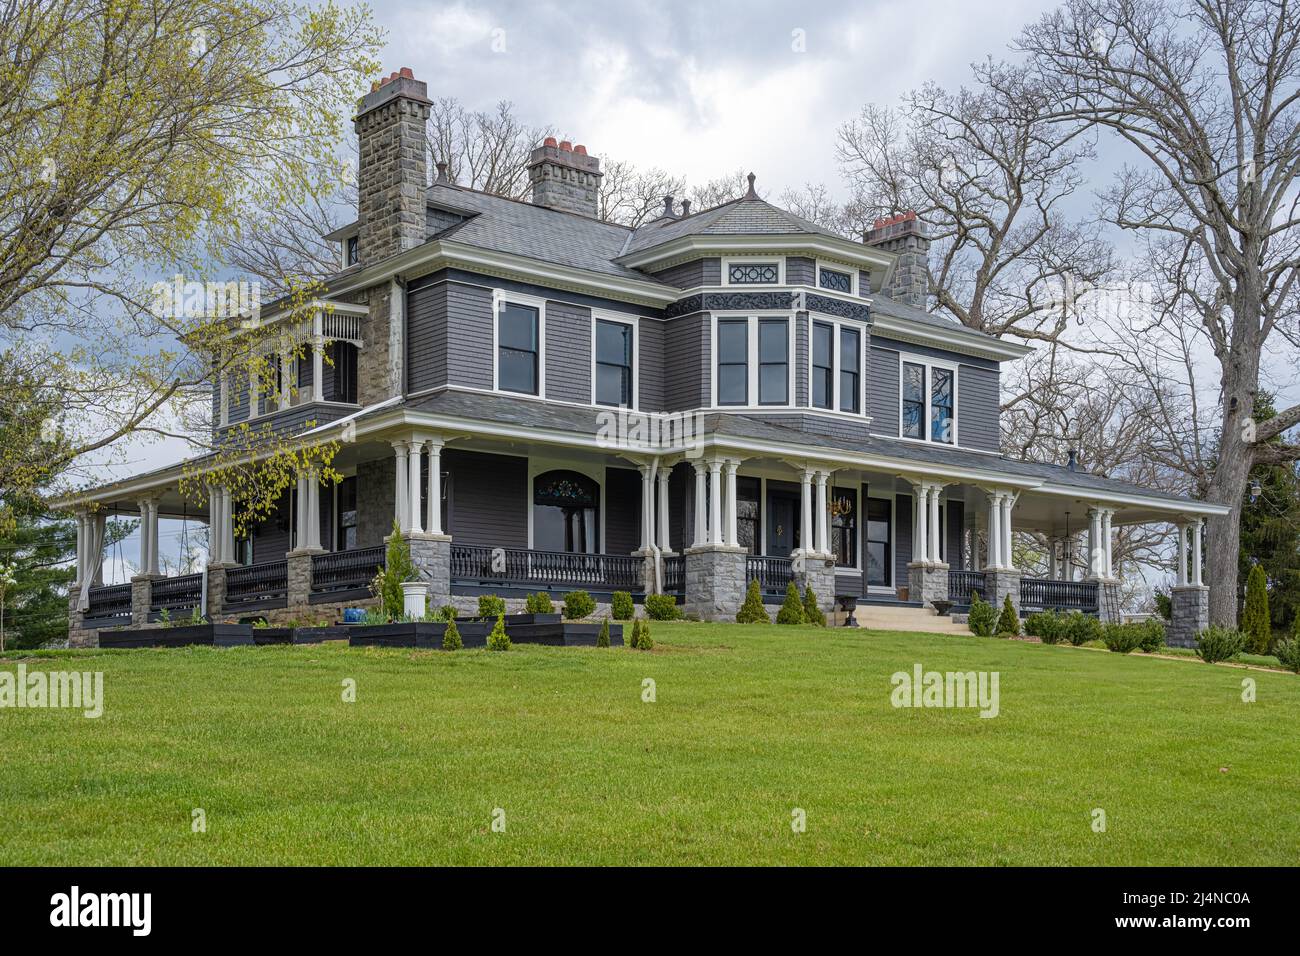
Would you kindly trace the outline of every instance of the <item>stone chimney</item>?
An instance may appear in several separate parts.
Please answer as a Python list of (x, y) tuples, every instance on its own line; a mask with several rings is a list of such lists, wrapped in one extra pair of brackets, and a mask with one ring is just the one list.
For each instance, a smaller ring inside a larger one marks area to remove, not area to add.
[(531, 200), (533, 204), (575, 213), (594, 218), (599, 215), (599, 188), (602, 175), (599, 158), (588, 155), (584, 145), (573, 146), (568, 140), (557, 143), (555, 137), (547, 137), (543, 144), (533, 150), (527, 169), (531, 185)]
[(423, 243), (426, 229), (427, 149), (426, 124), (431, 103), (425, 82), (415, 80), (407, 67), (373, 84), (370, 92), (360, 100), (354, 126), (359, 145), (358, 183), (359, 260), (366, 265)]
[(927, 309), (929, 294), (928, 257), (931, 240), (924, 224), (912, 210), (886, 218), (877, 219), (864, 236), (864, 243), (897, 254), (897, 261), (888, 286), (882, 290), (882, 294), (922, 310)]

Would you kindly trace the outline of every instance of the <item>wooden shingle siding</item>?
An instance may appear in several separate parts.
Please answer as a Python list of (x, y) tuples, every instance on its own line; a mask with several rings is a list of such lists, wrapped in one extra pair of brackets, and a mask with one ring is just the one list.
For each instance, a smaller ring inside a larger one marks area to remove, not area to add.
[(686, 262), (654, 274), (658, 280), (680, 288), (693, 288), (703, 285), (715, 286), (721, 284), (721, 260), (717, 257), (709, 257)]
[(493, 353), (494, 321), (491, 290), (487, 288), (448, 282), (446, 290), (448, 332), (447, 339), (447, 380), (449, 384), (488, 389), (492, 388), (495, 357)]
[(607, 468), (605, 473), (604, 504), (605, 541), (603, 547), (604, 553), (624, 555), (630, 554), (640, 548), (641, 494), (642, 479), (638, 470), (622, 468)]
[(816, 263), (814, 259), (805, 257), (788, 256), (785, 264), (786, 274), (786, 284), (791, 285), (801, 285), (816, 286)]
[(546, 306), (546, 363), (545, 394), (548, 399), (581, 403), (591, 403), (591, 345), (593, 321), (590, 309), (548, 299)]
[(871, 283), (870, 273), (864, 270), (859, 270), (858, 275), (858, 289), (860, 297), (869, 297), (871, 294)]
[(962, 365), (958, 373), (958, 393), (957, 397), (958, 437), (961, 446), (993, 451), (1000, 451), (1000, 384), (998, 371)]
[(869, 350), (867, 376), (867, 407), (872, 420), (871, 429), (875, 434), (897, 436), (899, 428), (899, 403), (900, 371), (899, 354), (894, 351), (873, 346)]
[(449, 511), (449, 532), (458, 544), (510, 548), (527, 548), (528, 510), (531, 494), (528, 484), (528, 463), (526, 458), (447, 449), (442, 455), (443, 467), (451, 476), (451, 501)]
[(663, 383), (664, 369), (664, 347), (665, 329), (663, 321), (658, 319), (642, 318), (638, 324), (638, 357), (637, 382), (639, 407), (643, 411), (659, 411), (663, 409), (664, 395)]
[(710, 402), (710, 325), (708, 315), (703, 312), (670, 320), (666, 323), (664, 349), (664, 410), (673, 411), (708, 406)]
[(408, 391), (417, 392), (441, 386), (447, 382), (447, 358), (448, 352), (447, 319), (448, 285), (441, 282), (408, 288), (406, 315), (407, 326), (406, 345)]
[[(289, 549), (290, 543), (291, 492), (287, 489), (282, 495), (277, 505), (275, 513), (258, 524), (253, 530), (253, 563), (259, 563), (282, 560)], [(322, 488), (322, 503), (326, 496), (326, 489)]]
[[(294, 406), (277, 413), (272, 413), (249, 423), (249, 427), (256, 436), (262, 436), (269, 426), (270, 433), (277, 436), (287, 435), (303, 431), (308, 427), (315, 427), (335, 421), (355, 412), (355, 407), (346, 405), (320, 404), (311, 403), (304, 405)], [(232, 421), (232, 427), (221, 430), (221, 437), (227, 437), (237, 429)]]
[(794, 405), (801, 407), (809, 407), (809, 347), (811, 318), (808, 313), (796, 313), (794, 320), (795, 326), (795, 369), (794, 380), (795, 386)]

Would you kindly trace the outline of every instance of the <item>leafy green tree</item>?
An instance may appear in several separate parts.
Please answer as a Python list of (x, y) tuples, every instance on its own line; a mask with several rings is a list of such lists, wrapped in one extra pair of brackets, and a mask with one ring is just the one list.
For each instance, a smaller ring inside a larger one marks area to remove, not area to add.
[[(1248, 488), (1241, 505), (1241, 544), (1239, 554), (1239, 580), (1248, 580), (1254, 566), (1261, 566), (1266, 579), (1271, 627), (1276, 630), (1289, 630), (1300, 615), (1300, 473), (1295, 462), (1259, 463), (1251, 469)], [(1256, 417), (1261, 423), (1273, 419), (1276, 414), (1272, 396), (1261, 392), (1256, 401)], [(1281, 443), (1281, 439), (1274, 436), (1265, 445)]]
[(12, 583), (4, 588), (3, 609), (0, 614), (5, 648), (35, 648), (47, 642), (66, 639), (68, 623), (68, 588), (75, 574), (76, 535), (74, 522), (60, 515), (51, 514), (31, 500), (6, 504), (0, 526), (0, 565), (7, 567)]
[(1257, 564), (1251, 567), (1247, 579), (1245, 604), (1243, 609), (1241, 630), (1246, 634), (1250, 650), (1258, 654), (1266, 654), (1271, 638), (1271, 625), (1269, 613), (1269, 598), (1264, 570)]

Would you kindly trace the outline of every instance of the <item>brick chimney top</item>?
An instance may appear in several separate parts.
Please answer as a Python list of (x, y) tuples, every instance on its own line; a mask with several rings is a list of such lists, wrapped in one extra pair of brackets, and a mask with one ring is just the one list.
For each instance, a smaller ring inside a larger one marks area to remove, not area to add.
[(910, 235), (928, 239), (924, 223), (919, 220), (915, 211), (909, 210), (886, 217), (874, 219), (872, 228), (865, 232), (863, 240), (865, 244), (874, 245), (904, 236)]
[(896, 261), (887, 284), (881, 291), (883, 295), (922, 310), (927, 308), (929, 297), (928, 255), (931, 241), (925, 223), (919, 219), (914, 211), (909, 210), (874, 220), (873, 227), (865, 231), (863, 238), (865, 244), (878, 247), (895, 255)]

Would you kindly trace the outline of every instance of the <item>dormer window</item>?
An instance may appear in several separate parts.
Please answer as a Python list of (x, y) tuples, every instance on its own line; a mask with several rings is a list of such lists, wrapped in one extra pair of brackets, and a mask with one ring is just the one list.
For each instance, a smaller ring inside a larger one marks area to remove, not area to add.
[(783, 263), (781, 259), (736, 258), (724, 261), (724, 274), (727, 285), (737, 286), (778, 285), (782, 283)]
[(349, 267), (355, 264), (359, 261), (359, 236), (354, 235), (347, 238), (345, 245), (345, 267)]

